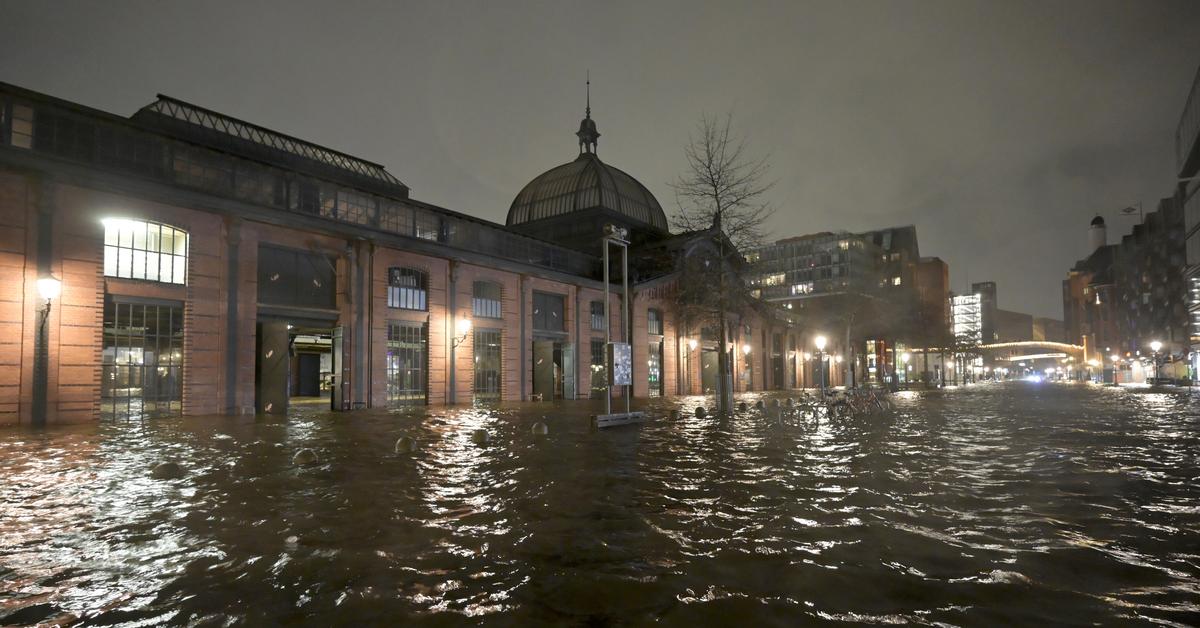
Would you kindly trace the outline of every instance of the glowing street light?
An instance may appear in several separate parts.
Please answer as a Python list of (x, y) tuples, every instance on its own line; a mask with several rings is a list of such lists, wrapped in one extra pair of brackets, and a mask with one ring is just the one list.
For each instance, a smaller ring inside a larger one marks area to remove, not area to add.
[(826, 337), (822, 335), (818, 335), (814, 340), (814, 343), (819, 352), (824, 350), (825, 346), (827, 345), (827, 341)]

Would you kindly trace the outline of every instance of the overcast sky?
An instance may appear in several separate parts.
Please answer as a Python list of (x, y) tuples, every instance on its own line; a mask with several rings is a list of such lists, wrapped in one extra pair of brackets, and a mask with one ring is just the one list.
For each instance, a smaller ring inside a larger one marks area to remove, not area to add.
[(701, 113), (731, 111), (756, 152), (771, 155), (775, 236), (784, 237), (826, 230), (860, 230), (916, 224), (922, 253), (948, 261), (956, 291), (969, 281), (996, 280), (1001, 307), (1061, 318), (1061, 280), (1074, 261), (1087, 253), (1086, 227), (1096, 212), (1108, 219), (1111, 242), (1134, 223), (1117, 210), (1140, 201), (1149, 209), (1173, 188), (1175, 130), (1200, 59), (1200, 2), (869, 2), (581, 3), (435, 2), (427, 3), (94, 2), (75, 4), (0, 0), (0, 80), (126, 116), (161, 92), (384, 164), (422, 200), (501, 222), (514, 195), (535, 175), (576, 157), (576, 128), (584, 107), (584, 75), (591, 70), (593, 115), (600, 129), (599, 156), (640, 179), (669, 210), (676, 204), (668, 185), (684, 167), (682, 147)]

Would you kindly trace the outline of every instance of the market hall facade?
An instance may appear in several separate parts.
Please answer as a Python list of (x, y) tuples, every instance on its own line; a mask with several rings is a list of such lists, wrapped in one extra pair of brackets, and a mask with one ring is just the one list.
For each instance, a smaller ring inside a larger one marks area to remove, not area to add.
[[(412, 199), (407, 186), (384, 167), (163, 95), (127, 118), (5, 84), (0, 86), (0, 424), (60, 422), (207, 414), (281, 413), (300, 398), (327, 399), (337, 409), (435, 404), (572, 399), (606, 395), (604, 356), (606, 326), (621, 339), (619, 298), (606, 320), (599, 246), (603, 224), (628, 228), (634, 249), (672, 240), (661, 205), (635, 178), (599, 160), (591, 111), (581, 124), (578, 157), (535, 178), (515, 197), (505, 226)], [(711, 329), (683, 329), (672, 310), (670, 268), (652, 277), (634, 278), (630, 311), (634, 397), (702, 393), (715, 387), (716, 335)], [(811, 385), (815, 366), (794, 350), (799, 332), (757, 311), (735, 315), (729, 333), (737, 391)]]

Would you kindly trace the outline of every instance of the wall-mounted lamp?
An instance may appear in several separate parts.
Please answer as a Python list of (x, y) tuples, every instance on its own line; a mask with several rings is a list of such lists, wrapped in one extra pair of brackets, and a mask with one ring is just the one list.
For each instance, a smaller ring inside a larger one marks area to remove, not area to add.
[(698, 344), (696, 340), (694, 339), (689, 339), (687, 345), (688, 343), (689, 350), (693, 351), (697, 348)]
[(452, 341), (452, 346), (455, 347), (459, 346), (468, 336), (472, 327), (472, 324), (470, 318), (459, 318), (456, 324), (456, 330), (457, 336)]
[(742, 347), (743, 352), (746, 356), (750, 354), (752, 349), (750, 344), (744, 344)]
[(48, 303), (50, 301), (59, 297), (61, 293), (61, 281), (49, 274), (38, 279), (36, 283), (40, 297)]

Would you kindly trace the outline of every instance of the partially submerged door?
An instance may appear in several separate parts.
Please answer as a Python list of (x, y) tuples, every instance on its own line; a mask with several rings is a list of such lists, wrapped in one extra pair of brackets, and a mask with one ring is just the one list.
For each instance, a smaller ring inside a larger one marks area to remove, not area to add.
[(576, 380), (575, 353), (573, 344), (568, 343), (563, 345), (562, 352), (562, 370), (563, 398), (568, 399), (576, 399)]
[(555, 395), (556, 370), (554, 357), (555, 342), (550, 340), (538, 340), (533, 342), (533, 395), (535, 400), (542, 400), (549, 401), (554, 399)]
[(280, 321), (266, 321), (259, 323), (257, 333), (256, 382), (256, 409), (258, 413), (279, 414), (287, 414), (288, 405), (289, 365), (289, 333), (287, 323)]

